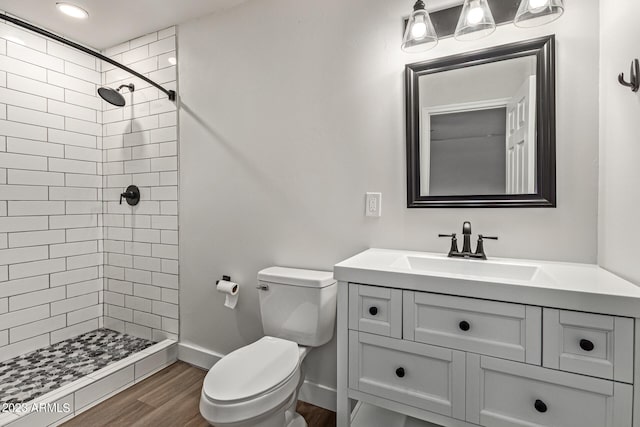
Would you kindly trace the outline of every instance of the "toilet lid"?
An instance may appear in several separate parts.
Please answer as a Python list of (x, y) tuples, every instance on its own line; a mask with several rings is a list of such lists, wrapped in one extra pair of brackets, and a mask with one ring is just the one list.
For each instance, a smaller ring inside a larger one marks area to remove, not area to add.
[(272, 337), (264, 337), (254, 343), (239, 349), (225, 356), (211, 368), (204, 381), (203, 389), (208, 398), (218, 401), (232, 401), (245, 400), (264, 393), (279, 385), (290, 377), (295, 372), (299, 362), (299, 352), (297, 344), (291, 341)]

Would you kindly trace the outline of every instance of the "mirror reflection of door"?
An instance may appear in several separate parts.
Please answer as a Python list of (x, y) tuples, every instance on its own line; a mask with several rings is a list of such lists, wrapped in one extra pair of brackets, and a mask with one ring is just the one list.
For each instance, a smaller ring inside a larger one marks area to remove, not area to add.
[(511, 99), (500, 99), (487, 101), (423, 109), (424, 137), (424, 151), (430, 153), (428, 173), (423, 173), (421, 187), (423, 192), (433, 196), (446, 195), (465, 195), (469, 194), (484, 195), (505, 193), (506, 183), (506, 140), (507, 106)]
[(536, 76), (531, 76), (523, 82), (521, 87), (508, 104), (507, 111), (507, 131), (506, 148), (507, 152), (506, 179), (507, 183), (506, 194), (530, 194), (535, 193), (535, 141), (536, 87)]

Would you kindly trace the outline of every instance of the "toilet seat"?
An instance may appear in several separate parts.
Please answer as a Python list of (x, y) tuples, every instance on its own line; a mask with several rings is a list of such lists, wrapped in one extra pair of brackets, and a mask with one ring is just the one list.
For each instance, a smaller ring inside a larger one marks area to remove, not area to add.
[[(207, 420), (214, 423), (229, 424), (257, 417), (287, 402), (296, 390), (300, 377), (300, 352), (295, 342), (273, 337), (264, 337), (254, 343), (239, 349), (224, 357), (213, 366), (205, 378), (202, 390), (202, 399), (206, 401)], [(201, 412), (204, 407), (201, 401)]]

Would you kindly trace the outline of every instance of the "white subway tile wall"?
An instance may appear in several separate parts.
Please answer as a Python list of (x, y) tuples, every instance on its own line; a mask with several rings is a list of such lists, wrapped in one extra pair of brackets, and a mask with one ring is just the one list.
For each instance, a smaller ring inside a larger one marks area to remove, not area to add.
[[(0, 23), (0, 361), (103, 326), (149, 339), (178, 338), (178, 208), (177, 109), (159, 90), (111, 65), (58, 43), (8, 24)], [(176, 89), (176, 46), (174, 27), (130, 41), (108, 50), (105, 54), (152, 78), (157, 78), (167, 88)], [(127, 107), (117, 108), (102, 101), (95, 92), (100, 85), (115, 87), (134, 82), (136, 89), (133, 94), (125, 93)], [(135, 207), (118, 203), (120, 193), (130, 184), (139, 185), (142, 203)]]
[[(178, 330), (178, 193), (177, 111), (175, 105), (161, 91), (109, 64), (102, 63), (102, 84), (112, 87), (133, 83), (136, 89), (132, 94), (123, 89), (126, 105), (123, 109), (107, 105), (102, 114), (103, 128), (103, 212), (105, 268), (104, 307), (105, 327), (156, 341), (165, 338), (177, 338)], [(104, 54), (153, 79), (168, 89), (176, 90), (176, 48), (175, 27), (147, 35), (106, 50)], [(141, 203), (134, 207), (118, 203), (120, 193), (130, 184), (136, 184), (141, 190)], [(77, 119), (86, 111), (73, 111)], [(76, 158), (83, 161), (87, 158)]]
[(103, 326), (103, 310), (102, 191), (102, 102), (96, 97), (96, 90), (101, 81), (100, 62), (90, 56), (74, 52), (53, 41), (8, 24), (0, 23), (0, 149), (0, 361)]

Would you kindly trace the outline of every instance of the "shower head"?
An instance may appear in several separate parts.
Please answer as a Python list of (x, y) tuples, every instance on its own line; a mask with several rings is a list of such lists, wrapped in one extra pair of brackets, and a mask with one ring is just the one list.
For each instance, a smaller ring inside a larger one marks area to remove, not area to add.
[(127, 85), (122, 85), (117, 89), (106, 87), (100, 87), (98, 90), (98, 94), (107, 102), (115, 106), (121, 107), (125, 105), (126, 103), (124, 98), (120, 92), (120, 90), (124, 88), (128, 88), (131, 93), (136, 89), (132, 83)]

